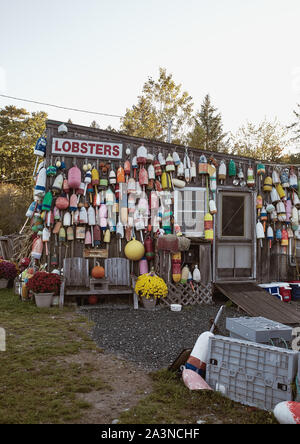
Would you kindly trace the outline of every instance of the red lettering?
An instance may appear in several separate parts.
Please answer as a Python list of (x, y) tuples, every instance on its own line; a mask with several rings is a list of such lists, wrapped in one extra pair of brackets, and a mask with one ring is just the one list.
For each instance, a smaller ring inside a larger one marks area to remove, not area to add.
[(79, 151), (79, 143), (77, 142), (73, 142), (72, 145), (72, 152), (74, 153), (78, 153)]
[(99, 155), (103, 155), (103, 145), (101, 144), (97, 144), (96, 147), (96, 154)]
[(90, 154), (93, 154), (93, 150), (95, 146), (95, 143), (90, 143), (87, 145), (89, 145), (91, 149), (90, 150)]
[(55, 146), (54, 151), (56, 152), (60, 152), (61, 150), (62, 149), (58, 147), (58, 145), (59, 141), (57, 139), (55, 142)]
[(81, 144), (81, 152), (83, 153), (87, 153), (87, 144), (88, 143), (84, 142), (82, 143)]
[(71, 150), (71, 143), (69, 141), (65, 141), (62, 145), (62, 147), (63, 151), (68, 152)]
[(111, 154), (115, 157), (118, 157), (120, 153), (120, 149), (119, 146), (115, 145), (114, 147), (113, 145), (113, 154)]
[(111, 156), (111, 146), (109, 145), (105, 145), (104, 149), (104, 153), (105, 157), (107, 155)]

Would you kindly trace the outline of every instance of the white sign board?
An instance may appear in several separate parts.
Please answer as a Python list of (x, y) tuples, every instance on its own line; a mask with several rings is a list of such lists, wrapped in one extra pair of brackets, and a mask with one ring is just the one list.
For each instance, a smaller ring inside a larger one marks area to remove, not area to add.
[(82, 140), (58, 138), (53, 138), (52, 145), (52, 154), (58, 156), (84, 157), (88, 158), (93, 157), (93, 158), (114, 159), (121, 159), (122, 157), (123, 145), (118, 143), (112, 142), (103, 141), (87, 140)]

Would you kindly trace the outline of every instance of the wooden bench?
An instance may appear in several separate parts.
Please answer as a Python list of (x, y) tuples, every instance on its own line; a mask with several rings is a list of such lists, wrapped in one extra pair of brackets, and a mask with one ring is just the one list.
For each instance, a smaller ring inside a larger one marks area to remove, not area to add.
[(84, 258), (66, 258), (64, 261), (64, 276), (61, 284), (60, 295), (60, 307), (63, 307), (65, 296), (74, 297), (81, 297), (81, 304), (85, 296), (94, 295), (104, 296), (123, 295), (132, 295), (129, 261), (127, 259), (117, 258), (105, 259), (105, 279), (95, 279), (90, 277), (88, 260)]

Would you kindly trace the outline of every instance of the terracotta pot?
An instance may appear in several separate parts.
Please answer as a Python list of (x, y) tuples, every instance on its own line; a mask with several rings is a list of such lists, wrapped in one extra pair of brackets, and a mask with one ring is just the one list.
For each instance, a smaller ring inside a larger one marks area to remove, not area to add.
[(146, 310), (154, 310), (156, 305), (157, 300), (155, 298), (145, 299), (147, 298), (142, 298), (143, 305)]
[(54, 293), (35, 293), (35, 300), (37, 307), (42, 308), (47, 308), (51, 307)]

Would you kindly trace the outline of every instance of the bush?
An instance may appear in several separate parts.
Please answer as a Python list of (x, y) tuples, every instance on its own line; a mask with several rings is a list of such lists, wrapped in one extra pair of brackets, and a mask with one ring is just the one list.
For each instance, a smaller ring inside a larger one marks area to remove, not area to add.
[(17, 276), (18, 272), (17, 268), (15, 264), (9, 261), (1, 260), (0, 263), (0, 279), (14, 280), (16, 276)]
[(57, 274), (44, 272), (36, 272), (33, 277), (28, 280), (27, 284), (27, 288), (35, 293), (50, 293), (59, 294), (60, 284), (61, 283), (60, 278)]

